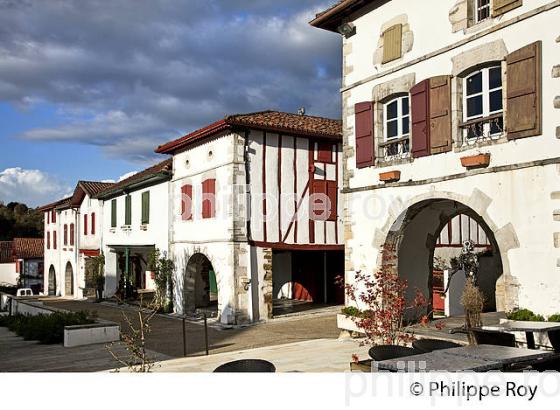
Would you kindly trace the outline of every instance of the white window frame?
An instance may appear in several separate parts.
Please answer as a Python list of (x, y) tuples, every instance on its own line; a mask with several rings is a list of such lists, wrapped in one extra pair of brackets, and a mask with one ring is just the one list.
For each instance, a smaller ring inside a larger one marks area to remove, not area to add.
[[(474, 71), (464, 78), (463, 95), (463, 121), (466, 122), (473, 120), (479, 119), (483, 120), (495, 114), (504, 113), (503, 94), (504, 77), (503, 74), (501, 64), (496, 64)], [(478, 115), (468, 116), (467, 107), (467, 100), (477, 96), (482, 96), (482, 114)], [(469, 78), (479, 74), (482, 73), (482, 92), (467, 95), (467, 82)], [(490, 111), (490, 95), (492, 92), (502, 90), (502, 108), (499, 110)], [(500, 86), (490, 89), (489, 73), (491, 69), (500, 69), (502, 82)], [(490, 123), (486, 122), (483, 127), (483, 135), (489, 135), (493, 138), (501, 136), (504, 132), (504, 131), (498, 133), (490, 134), (491, 128)], [(468, 129), (464, 130), (465, 135), (465, 139), (467, 139)], [(469, 139), (477, 139), (473, 137)]]
[[(383, 108), (383, 123), (384, 141), (386, 142), (407, 137), (410, 137), (410, 128), (411, 124), (410, 117), (410, 97), (408, 94), (396, 97), (384, 103)], [(397, 117), (390, 120), (393, 121), (397, 121), (397, 135), (389, 138), (388, 135), (388, 122), (387, 113), (389, 105), (397, 101)], [(407, 134), (403, 134), (403, 119), (408, 117), (409, 125), (409, 130)], [(403, 109), (402, 111), (403, 103), (403, 99), (408, 99), (409, 110), (407, 115), (403, 115)]]
[[(492, 13), (491, 6), (492, 8), (492, 0), (488, 0), (488, 4), (484, 5), (480, 5), (480, 2), (485, 0), (472, 0), (473, 2), (474, 20), (475, 24), (486, 20), (490, 18)], [(480, 11), (485, 10), (483, 9), (488, 9), (488, 17), (481, 19), (479, 17)]]

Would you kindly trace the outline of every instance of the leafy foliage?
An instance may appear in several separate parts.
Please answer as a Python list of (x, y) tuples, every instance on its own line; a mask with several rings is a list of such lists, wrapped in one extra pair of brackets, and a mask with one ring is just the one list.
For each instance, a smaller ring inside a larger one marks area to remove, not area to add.
[(11, 331), (24, 338), (24, 340), (37, 340), (41, 343), (50, 344), (62, 343), (64, 339), (64, 327), (68, 326), (90, 324), (94, 322), (88, 315), (88, 311), (80, 312), (56, 312), (49, 315), (40, 314), (35, 316), (25, 315), (19, 314), (11, 316), (0, 316), (0, 327), (6, 327)]
[(535, 313), (528, 309), (518, 309), (511, 312), (507, 313), (507, 319), (511, 320), (526, 321), (545, 321), (544, 317), (543, 316), (539, 314), (535, 314)]
[(156, 287), (156, 303), (164, 312), (168, 313), (173, 311), (173, 303), (171, 298), (169, 297), (172, 293), (173, 282), (172, 280), (175, 269), (174, 262), (166, 257), (166, 255), (161, 255), (159, 249), (155, 249), (148, 257), (148, 269), (154, 273), (154, 280)]
[(550, 322), (560, 322), (560, 313), (557, 313), (552, 315), (548, 318), (549, 323)]
[(42, 213), (28, 207), (24, 204), (15, 202), (11, 202), (6, 205), (0, 201), (0, 241), (12, 240), (17, 237), (21, 237), (38, 238), (43, 237), (44, 226)]

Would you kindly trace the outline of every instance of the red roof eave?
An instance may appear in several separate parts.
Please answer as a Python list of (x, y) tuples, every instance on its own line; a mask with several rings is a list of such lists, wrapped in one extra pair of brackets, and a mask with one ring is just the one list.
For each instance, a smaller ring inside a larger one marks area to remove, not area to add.
[(158, 147), (155, 151), (157, 153), (166, 154), (170, 154), (179, 149), (188, 143), (191, 143), (216, 134), (230, 128), (230, 125), (224, 120), (220, 120), (208, 126), (186, 135), (178, 139), (165, 144)]

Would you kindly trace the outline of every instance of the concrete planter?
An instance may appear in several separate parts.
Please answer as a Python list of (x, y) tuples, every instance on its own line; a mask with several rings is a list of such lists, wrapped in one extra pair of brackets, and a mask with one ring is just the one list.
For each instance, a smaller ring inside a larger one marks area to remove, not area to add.
[(72, 347), (113, 342), (120, 340), (120, 333), (118, 324), (111, 322), (106, 322), (104, 323), (99, 323), (86, 325), (66, 326), (64, 330), (64, 347)]
[(382, 173), (379, 174), (379, 178), (381, 182), (396, 182), (400, 180), (401, 176), (401, 172), (399, 171), (390, 171)]
[(366, 333), (356, 325), (352, 318), (343, 314), (337, 314), (337, 327), (342, 330), (345, 330), (350, 332), (354, 332), (364, 334)]
[[(534, 332), (535, 343), (537, 348), (553, 349), (547, 334), (546, 332)], [(507, 332), (515, 335), (516, 343), (523, 347), (527, 347), (527, 341), (525, 332), (516, 331), (514, 332)], [(499, 328), (495, 326), (490, 325), (488, 326), (483, 326), (483, 329), (488, 330), (499, 330)], [(508, 319), (500, 319), (500, 324), (504, 324), (512, 321)]]
[(461, 162), (462, 166), (468, 169), (481, 168), (489, 167), (491, 155), (488, 153), (485, 154), (479, 154), (465, 157), (461, 157)]

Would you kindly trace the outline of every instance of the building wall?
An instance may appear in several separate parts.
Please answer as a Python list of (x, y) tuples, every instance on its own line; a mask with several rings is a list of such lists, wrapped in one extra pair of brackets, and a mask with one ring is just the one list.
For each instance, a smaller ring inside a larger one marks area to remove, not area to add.
[[(460, 201), (478, 213), (492, 229), (500, 248), (504, 272), (496, 291), (498, 310), (526, 307), (543, 314), (550, 314), (560, 310), (560, 286), (556, 279), (560, 264), (558, 214), (560, 195), (558, 156), (560, 152), (558, 102), (559, 31), (552, 29), (560, 17), (560, 2), (542, 0), (524, 1), (523, 6), (480, 25), (456, 30), (457, 7), (464, 7), (463, 2), (429, 0), (421, 2), (394, 0), (357, 13), (350, 20), (356, 25), (356, 34), (344, 40), (343, 51), (344, 56), (343, 99), (346, 268), (347, 281), (351, 281), (355, 271), (373, 271), (379, 267), (379, 252), (389, 228), (408, 207), (425, 199), (446, 198)], [(477, 64), (495, 60), (502, 61), (508, 54), (538, 40), (542, 41), (542, 135), (511, 141), (504, 138), (489, 144), (478, 144), (466, 148), (455, 145), (450, 152), (426, 157), (357, 169), (354, 122), (354, 104), (364, 101), (378, 102), (397, 91), (404, 91), (423, 80), (438, 75), (452, 75), (452, 104), (453, 118), (452, 133), (456, 142), (459, 134), (457, 113), (458, 75), (464, 70)], [(401, 22), (407, 33), (403, 38), (403, 57), (388, 64), (381, 64), (376, 57), (380, 44), (379, 39), (383, 29), (396, 22)], [(460, 157), (481, 153), (491, 153), (491, 163), (488, 169), (468, 171), (461, 165)], [(400, 182), (385, 186), (380, 179), (380, 172), (401, 171)]]
[(16, 285), (19, 275), (16, 271), (16, 267), (15, 263), (2, 263), (0, 266), (0, 283), (6, 283)]

